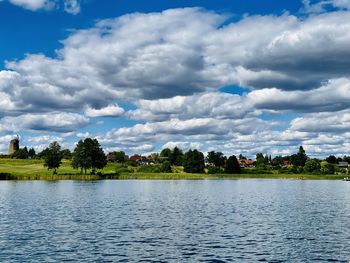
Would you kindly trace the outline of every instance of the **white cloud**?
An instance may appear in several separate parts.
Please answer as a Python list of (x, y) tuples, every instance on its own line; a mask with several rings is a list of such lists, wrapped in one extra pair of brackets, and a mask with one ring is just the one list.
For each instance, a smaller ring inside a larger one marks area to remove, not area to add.
[(88, 117), (119, 117), (123, 115), (124, 111), (122, 108), (117, 105), (112, 104), (100, 109), (95, 109), (88, 107), (85, 110), (85, 115)]
[(72, 113), (51, 113), (49, 114), (25, 114), (18, 116), (13, 117), (9, 116), (3, 117), (0, 121), (0, 131), (9, 131), (16, 132), (24, 130), (45, 131), (47, 130), (61, 132), (68, 132), (73, 131), (85, 126), (89, 123), (89, 119), (81, 115)]
[(62, 0), (62, 2), (55, 0), (8, 0), (9, 2), (13, 4), (32, 11), (36, 11), (42, 9), (47, 10), (51, 10), (55, 8), (59, 8), (60, 5), (62, 5), (64, 10), (68, 13), (73, 14), (78, 14), (80, 11), (80, 1), (78, 0)]
[[(311, 153), (319, 154), (322, 147), (327, 154), (333, 146), (333, 140), (339, 143), (338, 153), (345, 153), (347, 143), (339, 139), (347, 133), (350, 86), (350, 49), (350, 11), (340, 11), (300, 18), (292, 15), (272, 16), (248, 16), (237, 22), (227, 23), (225, 16), (198, 8), (185, 8), (147, 14), (131, 14), (116, 18), (100, 21), (92, 28), (74, 31), (68, 38), (62, 41), (63, 48), (57, 51), (57, 57), (50, 57), (39, 54), (30, 54), (24, 59), (6, 63), (6, 70), (0, 71), (0, 130), (8, 132), (19, 130), (40, 130), (60, 132), (69, 139), (73, 131), (76, 137), (96, 136), (105, 147), (148, 152), (158, 145), (168, 145), (197, 146), (204, 150), (211, 148), (237, 154), (241, 152), (252, 155), (259, 151), (277, 153), (286, 152), (286, 148), (293, 150), (297, 145), (306, 144)], [(124, 127), (112, 130), (106, 134), (94, 134), (79, 130), (90, 122), (88, 117), (123, 116), (144, 121), (131, 127)], [(299, 115), (289, 126), (285, 123), (274, 123), (270, 120), (263, 121), (259, 114), (272, 112), (276, 114), (289, 111)], [(237, 95), (217, 92), (219, 88), (228, 85), (241, 85), (250, 89), (247, 94)], [(65, 9), (75, 14), (79, 9), (76, 1), (66, 1)], [(126, 112), (114, 102), (132, 103), (138, 108)], [(346, 2), (336, 1), (338, 7), (346, 8)], [(40, 8), (40, 1), (32, 9)]]

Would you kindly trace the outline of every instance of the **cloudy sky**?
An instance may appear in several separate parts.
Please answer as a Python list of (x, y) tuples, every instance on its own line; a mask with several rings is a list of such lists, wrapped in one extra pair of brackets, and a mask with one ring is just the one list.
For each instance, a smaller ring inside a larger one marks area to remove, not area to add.
[(203, 151), (218, 150), (228, 154), (242, 154), (253, 157), (257, 151), (274, 155), (294, 153), (301, 144), (310, 156), (350, 155), (350, 0), (301, 1), (297, 0), (214, 0), (141, 1), (130, 0), (0, 0), (0, 152), (7, 152), (9, 140), (17, 133), (21, 136), (21, 144), (40, 150), (56, 139), (63, 147), (72, 149), (78, 140), (89, 136), (97, 138), (107, 151), (123, 150), (129, 153), (149, 153), (166, 147), (197, 148)]

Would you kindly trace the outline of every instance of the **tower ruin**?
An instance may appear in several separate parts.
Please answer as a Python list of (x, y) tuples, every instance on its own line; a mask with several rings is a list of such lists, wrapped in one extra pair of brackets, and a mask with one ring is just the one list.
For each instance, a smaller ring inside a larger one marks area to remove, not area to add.
[(10, 155), (14, 154), (18, 149), (19, 151), (19, 138), (18, 136), (10, 141), (8, 154)]

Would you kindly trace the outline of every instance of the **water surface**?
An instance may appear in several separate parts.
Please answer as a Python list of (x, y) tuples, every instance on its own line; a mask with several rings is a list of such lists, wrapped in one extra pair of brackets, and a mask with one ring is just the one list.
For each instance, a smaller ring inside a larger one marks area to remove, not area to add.
[(40, 181), (16, 182), (0, 182), (0, 262), (173, 262), (346, 262), (350, 257), (350, 182), (330, 181), (256, 180), (246, 180), (130, 181), (99, 181), (89, 182), (67, 181), (50, 182)]

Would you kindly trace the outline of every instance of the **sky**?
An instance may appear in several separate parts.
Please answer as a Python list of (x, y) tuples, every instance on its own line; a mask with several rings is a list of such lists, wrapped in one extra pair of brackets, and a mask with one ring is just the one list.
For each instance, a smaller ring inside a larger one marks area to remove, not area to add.
[(76, 141), (89, 137), (97, 138), (106, 151), (122, 150), (129, 154), (146, 154), (177, 146), (185, 150), (196, 148), (204, 152), (215, 150), (228, 155), (232, 154), (253, 157), (259, 152), (275, 156), (295, 153), (302, 144), (308, 155), (314, 157), (350, 155), (350, 0), (324, 0), (320, 1), (298, 0), (277, 1), (273, 0), (176, 0), (144, 0), (0, 0), (0, 152), (6, 153), (10, 139), (19, 134), (22, 146), (33, 147), (38, 151), (47, 147), (50, 142), (57, 141), (65, 148), (74, 149)]

